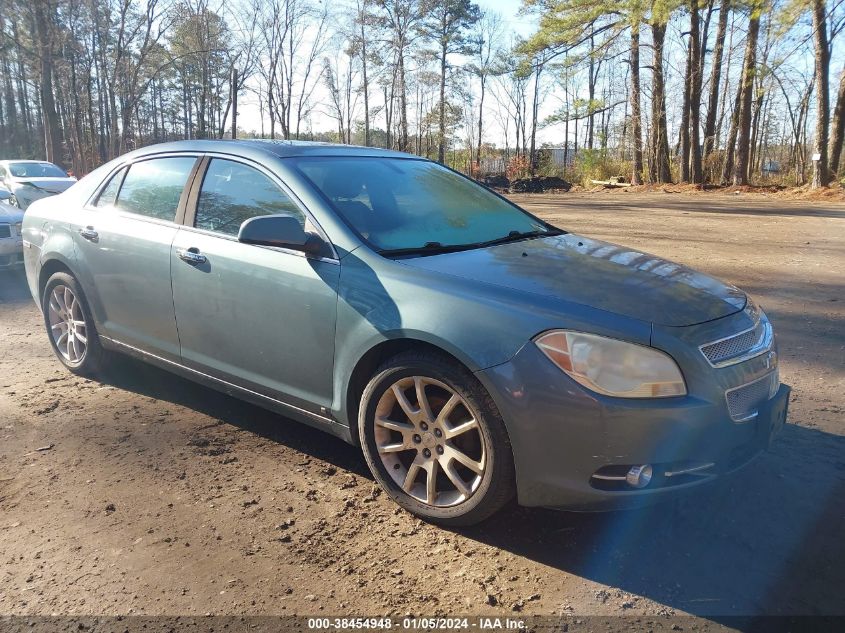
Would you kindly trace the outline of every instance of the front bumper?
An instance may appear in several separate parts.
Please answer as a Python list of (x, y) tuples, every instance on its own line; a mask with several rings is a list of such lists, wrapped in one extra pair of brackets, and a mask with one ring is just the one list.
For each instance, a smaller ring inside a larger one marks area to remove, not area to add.
[[(607, 510), (646, 505), (713, 480), (740, 467), (766, 449), (785, 422), (790, 388), (780, 384), (775, 395), (759, 406), (756, 417), (740, 424), (731, 420), (724, 396), (726, 385), (745, 383), (749, 376), (772, 375), (770, 360), (759, 358), (718, 372), (718, 387), (705, 394), (692, 390), (688, 396), (660, 399), (621, 399), (602, 396), (584, 389), (553, 365), (533, 344), (528, 344), (509, 362), (480, 372), (479, 376), (493, 394), (508, 429), (515, 460), (518, 502), (526, 506), (541, 506), (573, 510)], [(617, 479), (633, 465), (651, 464), (655, 475), (649, 485), (639, 490)]]
[(33, 203), (38, 200), (56, 195), (56, 193), (46, 190), (38, 188), (32, 189), (29, 188), (25, 189), (18, 188), (14, 193), (19, 208), (24, 211)]
[(0, 269), (2, 269), (22, 266), (24, 262), (23, 257), (23, 246), (22, 237), (15, 237), (0, 239)]

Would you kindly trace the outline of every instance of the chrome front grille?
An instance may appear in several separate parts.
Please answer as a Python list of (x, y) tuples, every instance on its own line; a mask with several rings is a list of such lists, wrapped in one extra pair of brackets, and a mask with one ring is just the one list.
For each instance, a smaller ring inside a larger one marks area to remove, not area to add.
[(711, 363), (717, 363), (736, 356), (743, 354), (752, 348), (759, 339), (762, 332), (763, 325), (761, 321), (752, 329), (732, 337), (701, 347), (702, 351)]
[(730, 416), (736, 422), (746, 422), (757, 416), (759, 408), (763, 403), (775, 395), (780, 384), (778, 371), (774, 371), (754, 381), (726, 391), (725, 396)]
[(705, 344), (700, 347), (701, 352), (713, 367), (721, 367), (741, 362), (765, 352), (772, 348), (773, 342), (773, 335), (771, 326), (764, 314), (760, 313), (759, 319), (753, 327), (725, 338)]

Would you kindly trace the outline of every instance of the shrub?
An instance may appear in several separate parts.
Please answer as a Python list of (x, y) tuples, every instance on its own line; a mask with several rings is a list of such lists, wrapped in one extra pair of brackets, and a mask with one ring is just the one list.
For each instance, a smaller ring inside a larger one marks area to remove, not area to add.
[(515, 179), (527, 177), (530, 173), (530, 162), (527, 156), (523, 155), (516, 155), (511, 157), (508, 161), (506, 169), (506, 174), (509, 180), (513, 181)]
[(606, 180), (612, 177), (623, 177), (628, 181), (632, 173), (632, 166), (630, 162), (609, 156), (606, 150), (595, 150), (583, 149), (578, 151), (573, 167), (572, 182), (579, 182), (586, 187), (592, 186), (590, 180)]

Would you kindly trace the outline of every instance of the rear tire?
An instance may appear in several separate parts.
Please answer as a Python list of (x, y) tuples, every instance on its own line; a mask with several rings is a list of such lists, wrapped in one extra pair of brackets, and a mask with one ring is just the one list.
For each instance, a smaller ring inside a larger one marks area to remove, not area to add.
[(52, 348), (58, 359), (73, 373), (84, 376), (90, 376), (97, 373), (104, 367), (107, 353), (103, 348), (96, 330), (87, 301), (78, 282), (74, 276), (65, 272), (57, 272), (50, 277), (45, 286), (42, 296), (42, 309), (45, 325)]
[(479, 523), (501, 509), (514, 495), (514, 474), (512, 450), (503, 421), (490, 395), (471, 372), (453, 360), (431, 352), (409, 352), (397, 355), (380, 366), (364, 390), (359, 411), (359, 435), (367, 463), (376, 480), (398, 505), (427, 521), (446, 526), (465, 526)]

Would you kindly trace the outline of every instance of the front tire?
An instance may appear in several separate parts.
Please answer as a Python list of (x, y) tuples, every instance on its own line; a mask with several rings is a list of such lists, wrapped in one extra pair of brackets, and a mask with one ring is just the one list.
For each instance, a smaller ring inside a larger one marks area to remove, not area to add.
[(364, 390), (359, 411), (359, 432), (365, 458), (377, 482), (401, 507), (429, 522), (450, 526), (471, 525), (482, 521), (500, 509), (514, 496), (514, 480), (512, 451), (503, 421), (490, 395), (470, 372), (454, 361), (433, 353), (413, 352), (395, 356), (381, 366)]
[(45, 325), (52, 348), (58, 359), (72, 372), (79, 375), (90, 376), (100, 371), (104, 364), (106, 352), (101, 345), (86, 299), (76, 278), (66, 272), (57, 272), (49, 278), (42, 295), (42, 309)]

